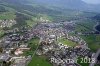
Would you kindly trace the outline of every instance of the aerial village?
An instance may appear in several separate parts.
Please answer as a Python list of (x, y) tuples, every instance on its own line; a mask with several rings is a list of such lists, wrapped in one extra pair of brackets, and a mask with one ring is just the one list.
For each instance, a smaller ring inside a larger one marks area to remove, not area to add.
[[(49, 62), (54, 66), (80, 66), (77, 62), (77, 58), (80, 56), (87, 58), (89, 58), (93, 60), (89, 62), (91, 63), (95, 63), (99, 61), (98, 60), (93, 58), (93, 56), (97, 53), (92, 52), (88, 46), (88, 45), (83, 39), (78, 36), (78, 34), (74, 36), (69, 34), (69, 33), (73, 33), (74, 31), (75, 23), (71, 22), (67, 22), (51, 23), (41, 22), (43, 23), (36, 24), (36, 26), (35, 26), (30, 29), (27, 27), (22, 27), (22, 29), (14, 28), (16, 29), (6, 31), (6, 35), (1, 39), (0, 40), (0, 61), (1, 65), (0, 66), (27, 66), (28, 64), (32, 59), (32, 58), (34, 55), (35, 54), (39, 56), (44, 55), (47, 57)], [(35, 51), (32, 55), (28, 55), (26, 56), (25, 57), (24, 52), (32, 50), (30, 49), (32, 48), (28, 46), (28, 41), (29, 41), (33, 38), (34, 38), (37, 37), (41, 40), (39, 40), (37, 49), (35, 49)], [(1, 22), (0, 27), (8, 27), (12, 26), (17, 23), (16, 22), (15, 20), (5, 20)], [(75, 47), (65, 45), (59, 41), (60, 38), (64, 38), (65, 39), (76, 43), (78, 45), (74, 46)]]

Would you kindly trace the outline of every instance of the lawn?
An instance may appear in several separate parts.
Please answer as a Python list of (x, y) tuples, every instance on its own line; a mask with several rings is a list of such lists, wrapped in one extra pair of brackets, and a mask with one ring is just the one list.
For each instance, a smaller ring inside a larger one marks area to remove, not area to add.
[(85, 20), (79, 20), (76, 24), (76, 26), (75, 31), (80, 32), (85, 32), (92, 31), (94, 29), (94, 25), (96, 25), (96, 22), (93, 20), (85, 19), (87, 20), (83, 19)]
[(57, 40), (65, 45), (72, 46), (70, 47), (75, 47), (77, 44), (76, 43), (64, 38), (59, 38), (61, 39)]
[(28, 20), (26, 21), (28, 26), (33, 27), (35, 25), (37, 25), (35, 24), (37, 23), (32, 20)]
[(4, 31), (0, 29), (0, 38), (4, 35)]
[(44, 14), (38, 14), (34, 17), (35, 16), (31, 17), (32, 19), (31, 20), (27, 20), (26, 22), (28, 26), (32, 27), (38, 23), (43, 21), (42, 20), (44, 21), (47, 20), (50, 22), (54, 21), (52, 20), (54, 19), (49, 16)]
[(87, 43), (90, 49), (95, 52), (99, 49), (100, 49), (100, 35), (90, 35), (86, 36), (81, 36)]
[(0, 18), (1, 20), (8, 19), (15, 19), (16, 16), (14, 12), (5, 12), (1, 14), (0, 13)]
[(88, 29), (82, 25), (80, 25), (78, 24), (75, 30), (76, 31), (81, 32), (85, 32), (90, 30)]
[[(39, 56), (35, 55), (32, 59), (30, 63), (29, 62), (28, 66), (53, 66), (49, 63), (50, 62), (46, 60), (48, 59), (44, 56)], [(24, 55), (33, 55), (34, 53), (34, 52), (38, 46), (39, 42), (39, 38), (36, 37), (34, 38), (27, 43), (29, 43), (29, 47), (31, 47), (31, 50), (24, 53)]]
[(87, 58), (87, 63), (85, 63), (85, 61), (81, 60), (85, 58), (83, 57), (78, 57), (77, 63), (81, 65), (82, 66), (89, 66), (90, 63), (88, 62), (89, 60)]
[(32, 27), (36, 25), (38, 21), (37, 22), (36, 17), (32, 17), (32, 19), (31, 20), (27, 20), (26, 22), (28, 26)]
[(36, 37), (34, 38), (29, 41), (28, 42), (28, 46), (31, 48), (30, 51), (25, 51), (23, 55), (27, 56), (32, 55), (33, 55), (34, 52), (38, 46), (39, 42), (39, 38)]
[(53, 65), (49, 63), (49, 60), (48, 62), (45, 56), (39, 56), (35, 55), (32, 59), (32, 61), (27, 65), (30, 66), (51, 66)]

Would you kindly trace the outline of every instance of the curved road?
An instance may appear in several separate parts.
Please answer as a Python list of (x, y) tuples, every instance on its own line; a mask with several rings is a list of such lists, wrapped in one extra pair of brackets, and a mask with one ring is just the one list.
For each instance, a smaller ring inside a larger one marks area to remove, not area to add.
[(95, 66), (95, 65), (97, 61), (97, 57), (98, 57), (100, 53), (100, 48), (92, 58), (96, 59), (95, 60), (95, 63), (90, 63), (90, 65), (88, 66)]

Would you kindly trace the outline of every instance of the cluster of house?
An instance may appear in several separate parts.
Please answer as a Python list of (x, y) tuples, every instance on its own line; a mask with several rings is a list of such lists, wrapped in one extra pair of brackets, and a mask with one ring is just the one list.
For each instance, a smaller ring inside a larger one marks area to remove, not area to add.
[(70, 40), (79, 44), (83, 47), (89, 49), (87, 44), (86, 41), (85, 41), (81, 38), (78, 36), (71, 36), (67, 34), (65, 36), (66, 39)]
[[(25, 56), (21, 55), (25, 52), (24, 51), (30, 50), (30, 48), (26, 47), (19, 46), (21, 47), (17, 48), (14, 48), (4, 49), (2, 53), (1, 55), (0, 53), (0, 58), (1, 66), (4, 66), (4, 64), (10, 64), (7, 66), (25, 66), (30, 59), (31, 61), (31, 57), (29, 56)], [(22, 45), (25, 46), (27, 45)]]
[(77, 64), (77, 61), (76, 61), (79, 56), (86, 57), (92, 58), (90, 57), (93, 55), (93, 51), (92, 53), (89, 49), (84, 48), (80, 46), (72, 47), (70, 47), (61, 43), (58, 43), (58, 44), (54, 41), (51, 40), (54, 39), (56, 38), (52, 38), (52, 39), (49, 40), (51, 41), (45, 42), (47, 41), (42, 41), (39, 48), (36, 53), (38, 55), (46, 55), (51, 63), (54, 65), (59, 66), (79, 66), (81, 65)]
[(0, 27), (2, 28), (6, 27), (10, 27), (16, 24), (16, 21), (14, 20), (0, 20)]
[(41, 37), (47, 37), (53, 34), (56, 35), (58, 36), (56, 37), (61, 37), (62, 34), (63, 36), (63, 31), (62, 33), (60, 29), (48, 29), (46, 30), (39, 30), (38, 36)]
[(51, 35), (56, 35), (57, 37), (58, 38), (65, 35), (63, 34), (66, 33), (67, 33), (71, 31), (72, 30), (66, 30), (63, 26), (62, 28), (63, 24), (61, 23), (62, 24), (58, 23), (53, 23), (55, 24), (49, 23), (42, 23), (38, 24), (33, 30), (32, 28), (32, 32), (33, 34), (38, 36), (39, 37), (43, 37), (41, 38), (45, 37), (49, 37)]
[(27, 57), (23, 56), (17, 57), (18, 56), (14, 57), (11, 59), (15, 62), (9, 66), (26, 66), (28, 61), (32, 58), (29, 56)]
[[(38, 35), (36, 36), (40, 37), (40, 42), (41, 40), (40, 44), (41, 43), (36, 53), (38, 55), (46, 55), (51, 63), (57, 66), (67, 66), (65, 65), (72, 66), (79, 66), (79, 64), (75, 63), (75, 59), (76, 60), (78, 56), (84, 56), (82, 57), (88, 56), (86, 57), (91, 57), (93, 53), (90, 51), (85, 41), (79, 37), (77, 36), (71, 36), (67, 33), (71, 31), (68, 30), (71, 30), (72, 32), (71, 28), (73, 25), (72, 23), (68, 23), (64, 22), (65, 23), (59, 23), (55, 24), (49, 23), (51, 24), (46, 23), (38, 24), (33, 31), (34, 35)], [(76, 44), (80, 44), (79, 45), (73, 48), (65, 45), (56, 43), (57, 39), (61, 37), (62, 37), (62, 36), (69, 40), (78, 43)], [(73, 59), (71, 61), (67, 60), (69, 59)], [(62, 26), (61, 28), (62, 24), (64, 24), (63, 28)]]
[(90, 31), (92, 32), (88, 31), (90, 32), (83, 32), (78, 35), (99, 35), (100, 33), (100, 31)]
[[(70, 26), (70, 23), (65, 23), (63, 24), (67, 24), (63, 27), (62, 28), (60, 23), (54, 24), (50, 23), (52, 24), (46, 23), (42, 23), (40, 24), (39, 24), (34, 27), (30, 30), (27, 29), (23, 30), (23, 29), (17, 33), (16, 30), (7, 33), (7, 37), (6, 35), (0, 42), (0, 44), (3, 48), (2, 54), (0, 54), (0, 61), (3, 61), (7, 63), (12, 62), (11, 66), (26, 66), (27, 63), (31, 60), (31, 56), (23, 56), (24, 51), (30, 50), (30, 48), (28, 48), (28, 44), (24, 43), (26, 42), (33, 38), (35, 36), (39, 37), (40, 39), (40, 44), (36, 53), (38, 55), (46, 55), (51, 63), (55, 66), (81, 66), (77, 63), (76, 59), (77, 61), (78, 56), (88, 57), (92, 58), (91, 57), (93, 54), (93, 52), (91, 52), (86, 43), (86, 42), (79, 37), (77, 36), (72, 36), (68, 35), (68, 32), (71, 30), (67, 30), (67, 28), (70, 29), (68, 28), (72, 29), (69, 27), (73, 26), (72, 22)], [(58, 44), (57, 39), (61, 37), (63, 36), (67, 39), (72, 41), (78, 43), (79, 45), (75, 47), (70, 47), (61, 43), (59, 43)], [(24, 32), (22, 33), (20, 35), (20, 32)]]
[[(41, 40), (40, 45), (36, 53), (38, 55), (46, 55), (51, 63), (55, 66), (81, 66), (76, 62), (78, 61), (76, 61), (79, 56), (86, 57), (92, 58), (90, 57), (95, 53), (91, 52), (86, 43), (84, 40), (77, 36), (71, 36), (67, 33), (70, 31), (68, 31), (64, 28), (60, 27), (59, 29), (59, 27), (54, 25), (55, 24), (46, 24), (45, 26), (44, 22), (41, 26), (41, 24), (39, 25), (34, 29), (37, 29), (33, 32), (36, 32), (33, 34), (37, 34), (41, 39), (40, 38), (40, 42)], [(74, 47), (70, 47), (66, 45), (64, 45), (61, 43), (56, 42), (58, 38), (61, 38), (59, 37), (64, 37), (69, 40), (78, 43), (76, 44), (80, 44), (78, 46)]]
[[(41, 17), (39, 18), (40, 22), (51, 22), (51, 21), (45, 18)], [(38, 19), (37, 18), (37, 20), (38, 20)]]
[(12, 64), (8, 66), (25, 66), (30, 59), (31, 61), (31, 57), (29, 56), (25, 56), (23, 55), (25, 51), (29, 51), (31, 49), (29, 48), (27, 43), (24, 43), (31, 39), (32, 35), (31, 37), (31, 34), (28, 33), (31, 33), (25, 30), (23, 30), (21, 31), (25, 34), (21, 34), (14, 31), (13, 33), (9, 33), (2, 39), (0, 43), (0, 47), (4, 48), (3, 49), (1, 54), (0, 55), (0, 61), (2, 62), (1, 65), (5, 63), (4, 62), (7, 64), (11, 63)]
[(22, 42), (28, 41), (29, 37), (25, 37), (28, 35), (21, 35), (14, 33), (14, 34), (6, 36), (6, 38), (5, 36), (1, 42), (2, 47), (5, 48), (18, 47), (19, 47), (20, 41), (24, 41)]

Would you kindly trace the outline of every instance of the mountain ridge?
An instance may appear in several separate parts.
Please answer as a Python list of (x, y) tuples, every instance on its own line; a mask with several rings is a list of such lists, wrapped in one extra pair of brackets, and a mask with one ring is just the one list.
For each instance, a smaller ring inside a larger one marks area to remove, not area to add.
[(100, 13), (100, 7), (99, 6), (100, 4), (96, 5), (98, 4), (89, 4), (81, 0), (62, 0), (64, 1), (60, 0), (43, 0), (45, 1), (41, 0), (29, 0), (32, 2), (39, 3), (37, 4), (47, 5), (54, 6), (67, 9), (73, 9), (83, 11), (96, 12)]
[(28, 4), (34, 4), (35, 3), (39, 5), (52, 7), (56, 7), (64, 9), (70, 9), (83, 11), (92, 12), (96, 12), (100, 13), (100, 7), (99, 6), (100, 4), (89, 4), (81, 0), (62, 0), (64, 1), (60, 0), (0, 0), (0, 2), (5, 2), (11, 4), (19, 4), (28, 5), (26, 4), (30, 5)]

